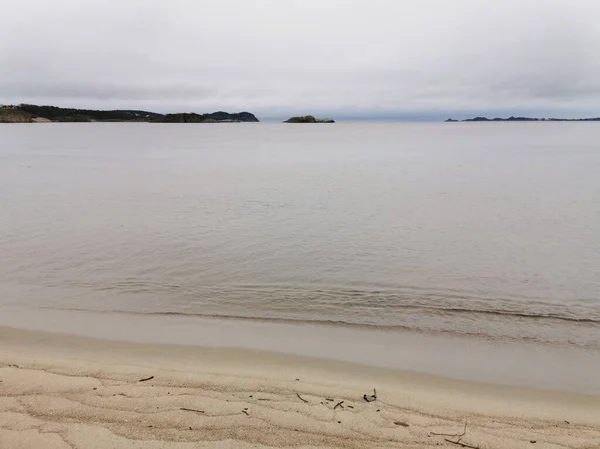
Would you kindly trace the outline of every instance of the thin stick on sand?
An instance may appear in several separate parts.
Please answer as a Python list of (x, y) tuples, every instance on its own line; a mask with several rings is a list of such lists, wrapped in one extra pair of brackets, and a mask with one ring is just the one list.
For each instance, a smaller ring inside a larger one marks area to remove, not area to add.
[(148, 381), (154, 379), (154, 376), (149, 376), (151, 377), (144, 378), (139, 380), (138, 382), (143, 382)]
[(182, 408), (184, 407), (180, 408), (180, 410), (193, 412), (200, 413), (204, 414), (205, 412), (201, 410), (194, 409), (188, 408)]
[(465, 418), (464, 430), (462, 434), (454, 434), (440, 433), (430, 432), (431, 435), (441, 436), (458, 437), (462, 437), (466, 435), (467, 425), (467, 418)]
[(462, 442), (461, 443), (460, 439), (456, 441), (451, 440), (447, 438), (443, 439), (447, 442), (457, 445), (458, 445), (464, 448), (476, 449), (480, 449), (479, 447), (470, 445)]
[(465, 422), (463, 432), (462, 434), (452, 434), (440, 433), (430, 432), (431, 435), (442, 436), (446, 436), (458, 438), (457, 440), (452, 440), (448, 438), (444, 438), (445, 441), (465, 448), (474, 449), (480, 449), (479, 447), (468, 444), (461, 441), (466, 434), (468, 422), (468, 418), (465, 418)]
[(304, 398), (301, 397), (299, 393), (296, 393), (297, 397), (302, 401), (306, 403), (310, 402), (309, 401), (304, 399)]

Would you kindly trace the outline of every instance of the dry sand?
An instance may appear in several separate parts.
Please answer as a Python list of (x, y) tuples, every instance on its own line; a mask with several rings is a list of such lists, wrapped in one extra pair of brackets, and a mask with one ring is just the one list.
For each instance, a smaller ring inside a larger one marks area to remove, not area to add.
[[(374, 368), (362, 365), (255, 351), (125, 343), (0, 327), (0, 449), (215, 448), (255, 448), (278, 447), (313, 448), (401, 448), (462, 447), (447, 441), (460, 439), (432, 433), (461, 434), (468, 418), (466, 433), (460, 440), (466, 447), (495, 448), (600, 448), (600, 397), (596, 396), (464, 382), (414, 373)], [(377, 389), (377, 401), (365, 402), (363, 394), (372, 394), (373, 387)]]

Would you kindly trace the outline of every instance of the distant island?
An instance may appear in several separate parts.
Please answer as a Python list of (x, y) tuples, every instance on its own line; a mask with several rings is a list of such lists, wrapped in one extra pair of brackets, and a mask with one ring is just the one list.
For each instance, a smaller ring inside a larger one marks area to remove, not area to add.
[(97, 110), (62, 108), (54, 106), (43, 106), (24, 104), (14, 106), (0, 106), (0, 123), (23, 123), (46, 122), (139, 122), (162, 123), (216, 123), (249, 122), (259, 122), (255, 115), (249, 112), (229, 113), (220, 111), (206, 114), (187, 113), (165, 114), (139, 110)]
[(600, 121), (600, 117), (588, 118), (572, 119), (550, 118), (542, 118), (520, 117), (511, 116), (507, 118), (498, 118), (476, 117), (468, 119), (460, 120), (450, 118), (444, 121), (447, 122), (511, 122), (516, 121), (520, 122), (527, 121), (551, 121), (570, 122), (575, 121), (579, 122), (584, 121)]
[(332, 119), (328, 118), (322, 119), (318, 119), (311, 115), (306, 115), (308, 116), (300, 116), (292, 117), (285, 121), (284, 123), (334, 123), (336, 122)]

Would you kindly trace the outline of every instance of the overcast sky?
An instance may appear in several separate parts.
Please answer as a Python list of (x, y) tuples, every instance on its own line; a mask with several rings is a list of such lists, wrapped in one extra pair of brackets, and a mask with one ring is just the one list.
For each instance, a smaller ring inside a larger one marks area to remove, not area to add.
[(600, 0), (159, 0), (44, 0), (10, 1), (1, 1), (0, 28), (0, 103), (37, 103), (70, 107), (147, 109), (159, 112), (188, 111), (252, 111), (262, 118), (279, 118), (299, 113), (344, 117), (442, 118), (454, 116), (525, 114), (543, 116), (600, 116)]

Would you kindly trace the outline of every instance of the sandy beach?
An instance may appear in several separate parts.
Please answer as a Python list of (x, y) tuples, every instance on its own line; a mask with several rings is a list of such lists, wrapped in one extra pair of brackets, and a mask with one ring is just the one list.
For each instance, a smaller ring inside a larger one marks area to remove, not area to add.
[[(314, 448), (403, 448), (462, 447), (448, 440), (479, 448), (600, 448), (600, 396), (477, 383), (350, 363), (259, 351), (129, 343), (2, 327), (0, 333), (0, 448), (84, 449), (91, 448), (256, 448), (279, 447)], [(377, 394), (376, 400), (367, 403), (362, 395), (372, 395), (374, 388)]]

